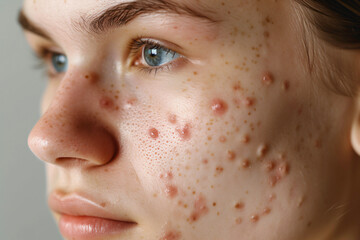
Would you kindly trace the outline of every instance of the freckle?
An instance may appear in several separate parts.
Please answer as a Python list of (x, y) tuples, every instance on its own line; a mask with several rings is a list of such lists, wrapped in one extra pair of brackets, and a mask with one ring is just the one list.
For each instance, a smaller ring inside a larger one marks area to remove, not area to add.
[(153, 128), (152, 127), (149, 131), (149, 134), (151, 138), (156, 139), (158, 138), (159, 134), (157, 129)]
[(238, 91), (242, 90), (242, 88), (240, 84), (238, 83), (234, 85), (233, 88), (234, 91)]
[(227, 109), (228, 109), (227, 105), (223, 100), (219, 99), (215, 99), (212, 101), (211, 108), (214, 113), (214, 114), (219, 115), (224, 115), (222, 114), (226, 113)]
[(268, 146), (264, 144), (263, 144), (259, 146), (256, 153), (258, 158), (264, 157), (268, 151)]
[(265, 85), (269, 85), (273, 83), (274, 81), (272, 74), (268, 73), (265, 73), (262, 79), (262, 80)]
[(100, 204), (100, 206), (105, 207), (106, 207), (106, 203), (104, 202)]
[(252, 215), (250, 218), (251, 222), (255, 223), (258, 222), (259, 218), (259, 216), (257, 215)]
[(225, 143), (227, 139), (226, 138), (225, 136), (220, 136), (219, 138), (219, 142), (224, 143)]
[(224, 168), (220, 166), (217, 166), (216, 168), (216, 172), (219, 174), (221, 174), (224, 170)]
[(171, 185), (167, 185), (164, 192), (165, 192), (166, 196), (169, 198), (173, 198), (177, 196), (178, 192), (178, 188), (175, 186)]
[(102, 97), (99, 102), (99, 104), (102, 108), (107, 109), (112, 109), (114, 105), (113, 100), (111, 98), (107, 97)]
[(270, 36), (270, 33), (267, 31), (264, 32), (264, 37), (267, 38), (271, 37)]
[(195, 75), (199, 75), (198, 74), (196, 71), (192, 73)]
[(322, 143), (320, 139), (319, 139), (315, 140), (314, 147), (315, 145), (315, 147), (320, 149), (322, 147)]
[(237, 203), (236, 203), (234, 207), (237, 209), (239, 209), (239, 210), (244, 208), (244, 203), (243, 202), (239, 202)]
[(228, 160), (232, 161), (235, 160), (236, 156), (236, 154), (232, 151), (228, 150), (227, 152), (227, 156)]
[(190, 126), (191, 125), (187, 124), (181, 129), (182, 128), (176, 128), (176, 130), (182, 140), (186, 140), (190, 139), (191, 135), (190, 130)]
[(206, 165), (207, 163), (208, 165), (208, 160), (207, 159), (203, 159), (202, 162), (202, 163)]
[(241, 224), (243, 220), (241, 219), (243, 218), (237, 218), (235, 221), (236, 224)]
[(289, 90), (290, 86), (290, 82), (288, 81), (284, 81), (282, 85), (282, 89), (285, 91)]
[(104, 169), (105, 172), (109, 172), (109, 169), (105, 168), (107, 169)]
[(173, 114), (169, 115), (169, 118), (168, 119), (170, 123), (175, 124), (177, 123), (177, 116)]
[(242, 162), (242, 168), (246, 169), (250, 167), (250, 161), (248, 159), (244, 159)]
[(215, 203), (214, 201), (212, 205), (215, 207), (217, 205), (216, 201)]

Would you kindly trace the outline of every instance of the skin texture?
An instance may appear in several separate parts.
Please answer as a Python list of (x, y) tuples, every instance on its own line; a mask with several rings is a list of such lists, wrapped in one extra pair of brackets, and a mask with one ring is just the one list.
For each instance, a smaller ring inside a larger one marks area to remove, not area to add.
[[(206, 23), (202, 20), (174, 14), (152, 14), (137, 18), (127, 25), (95, 37), (88, 32), (74, 30), (72, 22), (78, 20), (81, 13), (96, 13), (120, 1), (72, 0), (25, 0), (24, 11), (31, 21), (45, 29), (56, 43), (49, 42), (31, 33), (25, 33), (34, 50), (45, 44), (67, 55), (70, 64), (66, 73), (55, 76), (50, 80), (42, 102), (42, 115), (29, 137), (29, 146), (38, 157), (47, 163), (48, 193), (55, 191), (86, 193), (120, 218), (137, 222), (137, 226), (124, 234), (110, 239), (186, 240), (217, 239), (319, 240), (332, 239), (358, 239), (358, 195), (358, 158), (354, 150), (358, 151), (358, 128), (356, 100), (335, 94), (309, 73), (301, 21), (295, 4), (290, 1), (216, 1), (185, 1), (195, 9), (200, 3), (212, 10), (212, 16), (219, 20), (216, 24)], [(139, 35), (168, 42), (170, 48), (186, 57), (172, 67), (159, 70), (156, 74), (141, 70), (132, 57), (127, 54), (129, 41)], [(329, 52), (349, 62), (354, 55), (327, 46)]]

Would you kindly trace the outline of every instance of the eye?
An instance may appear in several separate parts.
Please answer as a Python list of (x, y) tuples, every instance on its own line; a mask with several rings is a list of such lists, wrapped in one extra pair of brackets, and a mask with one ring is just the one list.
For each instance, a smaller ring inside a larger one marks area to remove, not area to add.
[(143, 58), (146, 63), (147, 64), (152, 67), (156, 67), (167, 64), (168, 63), (180, 57), (180, 54), (176, 53), (176, 52), (161, 46), (150, 46), (148, 45), (143, 48)]
[(54, 69), (57, 73), (63, 73), (67, 71), (68, 65), (68, 60), (66, 56), (62, 54), (57, 53), (53, 53), (51, 57), (51, 62)]

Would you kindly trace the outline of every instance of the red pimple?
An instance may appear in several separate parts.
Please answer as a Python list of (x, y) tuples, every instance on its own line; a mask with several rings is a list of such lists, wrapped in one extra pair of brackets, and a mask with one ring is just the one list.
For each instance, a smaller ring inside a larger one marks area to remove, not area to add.
[(172, 185), (167, 185), (164, 192), (165, 192), (166, 196), (169, 198), (173, 198), (177, 196), (178, 192), (178, 188), (176, 186)]
[(171, 231), (166, 233), (159, 239), (162, 240), (179, 240), (181, 236), (181, 233), (179, 232), (173, 231)]
[(241, 140), (242, 143), (246, 143), (250, 142), (250, 137), (248, 135), (244, 135)]
[(264, 157), (268, 151), (268, 146), (264, 144), (263, 144), (259, 146), (256, 153), (258, 158)]
[(209, 210), (206, 203), (206, 199), (202, 196), (199, 196), (195, 201), (194, 205), (194, 209), (192, 213), (191, 214), (190, 218), (190, 222), (194, 222), (196, 221), (202, 216), (208, 213)]
[(282, 89), (285, 91), (289, 90), (290, 86), (290, 82), (288, 81), (284, 81), (282, 85)]
[(169, 115), (168, 119), (170, 123), (175, 124), (177, 123), (177, 116), (173, 114)]
[(265, 73), (262, 79), (263, 84), (268, 85), (272, 84), (274, 81), (273, 77), (271, 73), (267, 72), (268, 73)]
[(203, 158), (202, 163), (206, 165), (207, 163), (208, 165), (208, 159), (204, 159)]
[(250, 167), (250, 161), (248, 159), (244, 159), (242, 162), (242, 166), (245, 170), (246, 169)]
[(217, 166), (216, 168), (216, 172), (219, 174), (221, 174), (224, 170), (224, 168), (220, 166)]
[(251, 222), (255, 223), (258, 222), (259, 218), (259, 216), (257, 215), (252, 215), (250, 218)]
[(227, 138), (224, 136), (220, 136), (219, 138), (219, 142), (224, 143), (226, 142)]
[(219, 99), (215, 99), (212, 101), (211, 108), (215, 115), (222, 115), (227, 112), (228, 107), (227, 105), (223, 100)]
[(275, 200), (276, 198), (276, 194), (273, 193), (269, 195), (269, 201), (271, 202)]
[(104, 96), (104, 97), (101, 98), (99, 102), (100, 107), (106, 109), (111, 110), (114, 106), (113, 100), (109, 97)]
[(255, 100), (253, 98), (247, 97), (243, 100), (243, 105), (247, 107), (249, 107), (253, 105), (254, 105)]
[(149, 130), (149, 134), (151, 138), (156, 139), (158, 138), (159, 134), (158, 130), (154, 128), (152, 128)]
[(278, 177), (273, 175), (274, 176), (270, 176), (269, 178), (269, 182), (268, 180), (270, 186), (273, 187), (275, 187), (279, 179)]
[(191, 135), (190, 130), (190, 124), (186, 124), (182, 129), (178, 128), (176, 128), (176, 132), (177, 131), (179, 135), (182, 140), (186, 140), (190, 139)]
[(235, 160), (236, 156), (236, 154), (232, 151), (228, 150), (227, 152), (227, 156), (228, 160), (232, 161)]
[(286, 163), (281, 163), (278, 168), (278, 174), (280, 178), (282, 178), (286, 176), (287, 175), (288, 175), (290, 169), (289, 164), (285, 162)]
[(272, 210), (268, 207), (265, 207), (263, 210), (263, 214), (266, 215), (268, 215), (271, 211)]
[(269, 161), (265, 163), (265, 167), (266, 171), (271, 172), (276, 167), (276, 163), (273, 161)]

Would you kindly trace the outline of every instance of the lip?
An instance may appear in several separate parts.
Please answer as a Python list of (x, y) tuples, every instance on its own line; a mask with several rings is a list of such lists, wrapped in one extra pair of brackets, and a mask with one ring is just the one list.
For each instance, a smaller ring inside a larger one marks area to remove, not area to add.
[(100, 204), (85, 197), (77, 193), (64, 194), (60, 191), (54, 191), (49, 195), (48, 202), (49, 205), (52, 210), (60, 215), (59, 226), (60, 231), (64, 237), (72, 239), (92, 239), (117, 234), (123, 234), (131, 228), (135, 227), (137, 224), (128, 219), (124, 216), (116, 216), (107, 210)]

